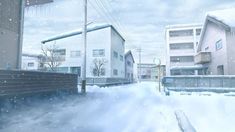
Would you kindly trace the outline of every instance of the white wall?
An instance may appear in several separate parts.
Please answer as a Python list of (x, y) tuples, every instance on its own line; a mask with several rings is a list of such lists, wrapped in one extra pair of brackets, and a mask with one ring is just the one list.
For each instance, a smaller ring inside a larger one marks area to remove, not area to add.
[[(199, 29), (203, 26), (199, 25), (193, 25), (191, 26), (180, 26), (168, 28), (166, 30), (166, 34), (165, 38), (166, 44), (166, 76), (170, 76), (170, 70), (172, 66), (193, 66), (195, 65), (194, 62), (178, 63), (174, 63), (170, 62), (170, 57), (173, 56), (195, 56), (197, 47), (196, 43), (199, 41), (199, 37), (196, 34), (196, 29)], [(170, 50), (170, 43), (192, 43), (190, 42), (194, 43), (194, 49), (190, 49), (174, 50)], [(179, 37), (173, 37), (173, 38), (169, 36), (169, 32), (172, 31), (179, 31), (184, 30), (188, 30), (191, 29), (193, 30), (193, 36)]]
[[(125, 76), (125, 41), (113, 30), (112, 29), (111, 36), (111, 62), (112, 76), (115, 77), (124, 78)], [(113, 53), (113, 51), (116, 51), (118, 54), (118, 58), (114, 58)], [(116, 69), (118, 70), (118, 74), (117, 76), (113, 74), (113, 70)], [(120, 60), (120, 55), (124, 56), (123, 57), (123, 61)]]
[[(22, 56), (22, 58), (21, 69), (26, 70), (38, 70), (39, 66), (39, 61), (37, 57), (32, 57)], [(33, 66), (29, 66), (28, 63), (33, 63)]]
[[(124, 60), (125, 60), (123, 57), (123, 62), (121, 62), (119, 58), (114, 60), (112, 53), (113, 50), (117, 51), (120, 56), (120, 54), (124, 56), (124, 42), (121, 38), (116, 32), (112, 31), (111, 27), (101, 29), (90, 32), (87, 33), (87, 51), (86, 72), (86, 76), (89, 77), (94, 77), (92, 72), (93, 72), (94, 65), (93, 60), (97, 58), (98, 59), (105, 59), (107, 62), (104, 67), (105, 69), (105, 76), (101, 76), (103, 77), (125, 77)], [(82, 42), (82, 35), (80, 34), (70, 37), (69, 37), (62, 39), (56, 40), (56, 45), (61, 49), (66, 49), (66, 56), (65, 61), (58, 67), (81, 67), (81, 71), (82, 69), (83, 57), (84, 52)], [(105, 56), (103, 57), (93, 57), (93, 49), (104, 49), (105, 51)], [(71, 56), (70, 52), (72, 51), (76, 51), (77, 50), (81, 51), (81, 56), (76, 58), (71, 58)], [(119, 72), (120, 71), (123, 71), (123, 73), (121, 72), (116, 76), (113, 75), (112, 70), (113, 68), (117, 68)], [(55, 42), (51, 42), (47, 43), (47, 45), (51, 45), (55, 43)], [(112, 44), (112, 49), (111, 47)]]
[[(209, 73), (213, 75), (217, 75), (217, 66), (219, 65), (223, 65), (224, 67), (224, 74), (228, 74), (227, 54), (226, 39), (226, 33), (224, 29), (211, 22), (208, 22), (208, 24), (205, 30), (205, 33), (203, 38), (201, 47), (201, 51), (205, 51), (205, 48), (209, 47), (208, 52), (211, 52), (211, 61), (208, 66)], [(221, 38), (223, 46), (221, 50), (216, 50), (216, 49), (215, 45), (218, 40), (220, 40)]]

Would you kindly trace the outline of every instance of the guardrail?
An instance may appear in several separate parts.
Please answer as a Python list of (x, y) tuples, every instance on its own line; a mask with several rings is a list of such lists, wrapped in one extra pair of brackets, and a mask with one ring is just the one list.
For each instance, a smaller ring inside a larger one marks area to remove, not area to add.
[(203, 91), (222, 92), (230, 92), (235, 91), (235, 76), (219, 75), (215, 76), (209, 75), (205, 76), (177, 76), (165, 77), (162, 79), (162, 83), (165, 89), (165, 90), (184, 91), (193, 91), (198, 92)]
[(78, 92), (77, 87), (77, 75), (75, 74), (54, 73), (48, 72), (28, 71), (16, 70), (0, 70), (0, 97), (7, 96), (16, 96), (26, 94), (30, 94), (46, 92), (47, 92), (68, 91), (74, 93)]

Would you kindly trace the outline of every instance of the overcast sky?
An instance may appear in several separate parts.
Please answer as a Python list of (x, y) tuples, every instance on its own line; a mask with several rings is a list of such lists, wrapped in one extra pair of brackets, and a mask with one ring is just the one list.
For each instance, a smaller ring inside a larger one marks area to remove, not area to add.
[[(205, 17), (205, 13), (209, 11), (228, 8), (235, 7), (235, 1), (231, 0), (89, 0), (88, 5), (88, 22), (93, 22), (93, 24), (100, 23), (108, 23), (113, 24), (126, 40), (126, 50), (131, 49), (134, 55), (136, 61), (138, 61), (138, 55), (135, 49), (141, 47), (143, 51), (142, 54), (143, 62), (148, 63), (152, 63), (154, 57), (160, 58), (164, 61), (165, 51), (165, 45), (164, 32), (165, 26), (175, 24), (203, 23)], [(24, 40), (23, 47), (23, 52), (32, 53), (40, 53), (40, 42), (41, 40), (58, 34), (76, 29), (81, 28), (82, 24), (82, 0), (54, 0), (54, 2), (49, 4), (33, 7), (25, 8)]]

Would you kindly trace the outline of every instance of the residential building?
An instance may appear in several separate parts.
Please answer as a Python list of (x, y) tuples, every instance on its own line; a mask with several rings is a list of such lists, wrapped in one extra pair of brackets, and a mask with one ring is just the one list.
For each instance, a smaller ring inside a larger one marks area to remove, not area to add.
[[(155, 64), (147, 63), (143, 63), (141, 64), (137, 64), (137, 69), (138, 79), (142, 81), (157, 81), (159, 74), (158, 69), (159, 71), (159, 67)], [(161, 65), (160, 68), (161, 72), (160, 70), (160, 75), (161, 77), (165, 76), (165, 65)]]
[(180, 75), (195, 75), (200, 74), (200, 72), (203, 67), (200, 65), (195, 65), (194, 62), (194, 57), (197, 52), (197, 48), (200, 37), (202, 26), (201, 24), (187, 24), (183, 25), (171, 25), (166, 27), (166, 52), (167, 50), (166, 57), (166, 74), (167, 76)]
[[(100, 25), (93, 25), (88, 26), (87, 30), (87, 34), (86, 67), (86, 76), (89, 77), (118, 78), (125, 78), (125, 62), (124, 58), (125, 40), (120, 34), (112, 25), (106, 24)], [(82, 41), (82, 29), (77, 30), (61, 34), (47, 39), (42, 41), (45, 46), (50, 45), (56, 45), (59, 49), (58, 53), (65, 57), (64, 61), (61, 64), (58, 68), (59, 72), (77, 73), (81, 77), (81, 71), (83, 64), (84, 47)]]
[(202, 31), (202, 33), (197, 51), (198, 51), (198, 53), (195, 57), (195, 63), (197, 64), (201, 64), (207, 69), (203, 72), (206, 74), (215, 75), (235, 75), (235, 67), (234, 69), (235, 63), (235, 46), (234, 48), (235, 40), (235, 16), (234, 11), (235, 13), (235, 8), (231, 8), (233, 9), (229, 9), (214, 11), (207, 13)]
[(130, 50), (126, 53), (125, 54), (125, 78), (126, 78), (132, 82), (134, 81), (134, 64), (135, 62), (131, 51)]
[(44, 56), (43, 55), (27, 54), (23, 53), (22, 55), (22, 59), (21, 68), (23, 70), (46, 70), (44, 69), (45, 67), (45, 63), (44, 63), (46, 60)]

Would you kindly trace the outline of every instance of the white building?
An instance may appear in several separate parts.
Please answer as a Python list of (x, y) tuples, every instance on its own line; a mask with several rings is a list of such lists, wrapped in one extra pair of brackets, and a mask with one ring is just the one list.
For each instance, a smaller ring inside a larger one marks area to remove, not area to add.
[(167, 49), (166, 58), (166, 74), (167, 76), (176, 75), (194, 75), (201, 74), (200, 72), (203, 66), (199, 65), (195, 65), (194, 62), (194, 57), (197, 52), (196, 48), (198, 44), (200, 37), (201, 30), (202, 26), (201, 24), (189, 24), (187, 25), (171, 25), (166, 27), (166, 51)]
[(234, 69), (235, 63), (235, 29), (235, 8), (231, 8), (233, 9), (228, 9), (209, 12), (206, 17), (201, 36), (200, 41), (198, 48), (198, 53), (195, 57), (195, 62), (199, 64), (203, 64), (203, 66), (207, 68), (206, 73), (206, 74), (219, 75), (234, 75), (235, 73), (235, 67)]
[[(94, 60), (104, 63), (101, 69), (100, 77), (109, 78), (125, 78), (125, 67), (124, 54), (125, 40), (115, 28), (111, 25), (106, 24), (104, 25), (88, 26), (87, 41), (87, 51), (86, 58), (87, 56), (86, 65), (86, 77), (97, 77), (96, 73)], [(65, 57), (65, 59), (60, 66), (58, 70), (65, 72), (74, 73), (78, 73), (81, 77), (81, 71), (83, 63), (83, 57), (82, 57), (84, 53), (82, 39), (82, 30), (80, 29), (70, 32), (61, 34), (42, 41), (43, 44), (50, 45), (55, 44), (60, 49), (59, 53)]]
[[(137, 64), (137, 69), (138, 79), (144, 81), (157, 81), (159, 74), (159, 70), (158, 72), (159, 68), (158, 65), (150, 63), (144, 63), (140, 64)], [(160, 65), (160, 75), (161, 77), (165, 76), (165, 65)]]
[(125, 78), (126, 78), (132, 82), (134, 81), (134, 64), (135, 62), (131, 51), (129, 50), (125, 55)]
[(42, 55), (26, 54), (23, 53), (22, 55), (22, 59), (21, 68), (23, 70), (42, 70), (43, 66), (43, 62), (41, 61), (43, 61), (43, 57)]

